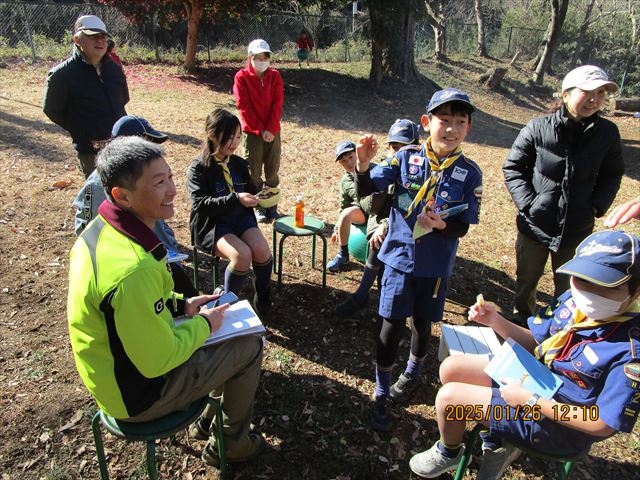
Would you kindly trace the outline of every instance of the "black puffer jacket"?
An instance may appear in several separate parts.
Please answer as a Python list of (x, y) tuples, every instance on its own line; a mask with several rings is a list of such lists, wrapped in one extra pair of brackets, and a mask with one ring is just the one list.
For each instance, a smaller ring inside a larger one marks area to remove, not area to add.
[(546, 245), (554, 252), (559, 248), (575, 246), (593, 231), (594, 216), (601, 217), (611, 205), (619, 188), (624, 169), (620, 135), (616, 125), (596, 114), (579, 123), (568, 119), (564, 107), (550, 115), (531, 120), (520, 132), (503, 166), (506, 185), (518, 210), (517, 222), (518, 230), (525, 235)]
[(129, 99), (128, 85), (122, 68), (105, 55), (101, 61), (99, 75), (97, 69), (85, 61), (77, 47), (74, 45), (72, 56), (49, 71), (43, 102), (43, 111), (51, 120), (69, 132), (76, 150), (81, 153), (95, 153), (93, 141), (110, 139), (113, 125), (120, 118), (126, 115), (125, 106)]

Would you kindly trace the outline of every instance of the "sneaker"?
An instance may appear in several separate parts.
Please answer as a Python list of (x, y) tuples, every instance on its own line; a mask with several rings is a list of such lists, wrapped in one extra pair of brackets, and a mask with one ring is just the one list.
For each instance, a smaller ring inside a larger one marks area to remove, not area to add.
[(512, 444), (503, 439), (502, 447), (494, 450), (483, 450), (483, 461), (477, 475), (477, 480), (496, 480), (500, 478), (507, 467), (521, 455), (522, 451)]
[[(251, 433), (246, 439), (238, 444), (233, 448), (228, 448), (226, 454), (227, 463), (237, 463), (249, 461), (254, 459), (264, 450), (266, 443), (263, 437), (258, 434)], [(201, 457), (206, 464), (219, 468), (220, 463), (217, 448), (210, 440), (203, 449)]]
[(336, 315), (340, 318), (348, 318), (352, 316), (361, 309), (367, 306), (369, 298), (368, 295), (361, 301), (357, 299), (354, 295), (350, 295), (345, 302), (338, 304), (335, 310)]
[(225, 290), (223, 285), (218, 285), (214, 290), (212, 294), (215, 295), (221, 295), (225, 293)]
[(256, 208), (255, 211), (256, 219), (258, 223), (268, 223), (269, 220), (267, 216), (266, 210), (261, 208)]
[(390, 395), (393, 400), (401, 402), (406, 400), (410, 397), (414, 390), (418, 387), (420, 383), (418, 379), (412, 377), (403, 372), (399, 377), (397, 381), (390, 387)]
[(340, 251), (334, 258), (334, 259), (327, 263), (326, 269), (332, 272), (338, 272), (341, 268), (349, 263), (349, 257), (343, 255)]
[(435, 478), (448, 471), (456, 470), (464, 451), (464, 445), (462, 445), (456, 457), (452, 458), (446, 457), (438, 448), (438, 441), (430, 449), (415, 455), (410, 460), (410, 468), (413, 473), (425, 478)]
[(189, 426), (188, 432), (190, 436), (195, 439), (200, 440), (208, 440), (210, 436), (210, 429), (212, 424), (211, 420), (207, 419), (208, 423), (207, 427), (204, 426), (204, 419), (205, 418), (201, 417)]
[(373, 408), (372, 414), (371, 425), (375, 430), (385, 432), (390, 430), (392, 426), (392, 421), (388, 399), (383, 396), (376, 397)]

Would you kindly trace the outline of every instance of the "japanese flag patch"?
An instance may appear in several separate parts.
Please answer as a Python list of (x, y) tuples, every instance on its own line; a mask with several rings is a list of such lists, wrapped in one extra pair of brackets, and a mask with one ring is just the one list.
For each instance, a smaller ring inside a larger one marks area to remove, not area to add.
[(422, 166), (424, 163), (424, 157), (417, 155), (411, 155), (409, 159), (409, 164), (413, 165)]

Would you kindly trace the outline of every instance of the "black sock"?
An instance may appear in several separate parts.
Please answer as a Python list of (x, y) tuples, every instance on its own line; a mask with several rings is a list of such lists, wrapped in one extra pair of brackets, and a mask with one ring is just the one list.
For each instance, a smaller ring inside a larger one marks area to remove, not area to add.
[(492, 433), (488, 430), (481, 430), (479, 435), (483, 442), (482, 447), (483, 450), (496, 450), (502, 446), (502, 439), (497, 435)]
[(437, 447), (440, 452), (446, 457), (452, 459), (456, 457), (459, 453), (462, 446), (462, 444), (452, 447), (445, 446), (445, 445), (440, 439), (437, 443)]
[(349, 256), (348, 244), (346, 245), (342, 245), (340, 248), (340, 253), (344, 256), (348, 258)]

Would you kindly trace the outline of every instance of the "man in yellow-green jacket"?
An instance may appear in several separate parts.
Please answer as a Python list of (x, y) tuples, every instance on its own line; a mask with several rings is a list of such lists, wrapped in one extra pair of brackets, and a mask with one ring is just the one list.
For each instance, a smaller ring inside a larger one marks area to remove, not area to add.
[[(147, 421), (186, 407), (195, 400), (209, 394), (222, 396), (229, 461), (244, 461), (255, 457), (264, 446), (263, 437), (249, 433), (253, 403), (262, 361), (262, 340), (257, 337), (240, 337), (205, 349), (200, 348), (210, 333), (219, 328), (227, 305), (208, 309), (205, 304), (217, 297), (205, 295), (184, 299), (173, 292), (173, 281), (167, 265), (166, 250), (151, 229), (157, 220), (170, 218), (174, 211), (173, 202), (176, 192), (171, 170), (165, 160), (163, 147), (137, 137), (123, 137), (111, 141), (99, 154), (97, 165), (108, 199), (100, 206), (98, 215), (79, 236), (70, 254), (69, 291), (67, 308), (70, 336), (75, 362), (83, 382), (103, 410), (113, 417), (132, 422)], [(191, 430), (196, 437), (207, 439), (213, 412), (206, 411)], [(208, 464), (217, 465), (216, 451), (210, 440), (203, 451), (203, 458)], [(192, 318), (174, 328), (173, 316), (184, 314)]]

